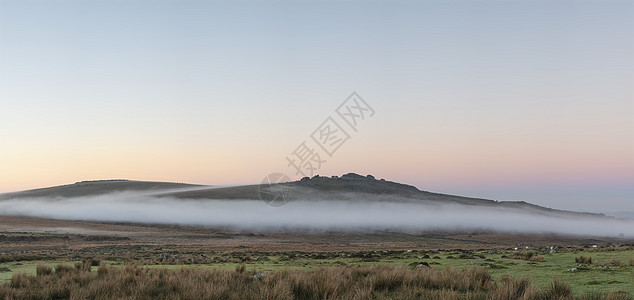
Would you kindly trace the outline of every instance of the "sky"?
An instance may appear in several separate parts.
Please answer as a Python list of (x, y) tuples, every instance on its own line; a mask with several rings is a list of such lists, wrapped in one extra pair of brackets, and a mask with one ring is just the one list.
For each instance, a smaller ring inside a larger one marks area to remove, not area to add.
[[(280, 172), (295, 180), (303, 177), (287, 162), (302, 145), (320, 155), (321, 165), (310, 173), (328, 176), (354, 172), (411, 184), (422, 190), (502, 200), (520, 200), (555, 208), (594, 211), (634, 211), (634, 1), (150, 1), (0, 0), (0, 193), (98, 179), (126, 179), (183, 182), (215, 185), (260, 183), (268, 174)], [(312, 137), (330, 119), (349, 135), (330, 156)], [(353, 129), (336, 111), (356, 91), (370, 109)]]

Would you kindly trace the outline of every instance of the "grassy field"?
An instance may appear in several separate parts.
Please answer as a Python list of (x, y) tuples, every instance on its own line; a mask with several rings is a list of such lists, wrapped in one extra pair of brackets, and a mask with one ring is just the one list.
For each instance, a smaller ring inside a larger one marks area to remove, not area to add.
[[(256, 295), (267, 295), (272, 299), (305, 299), (309, 290), (321, 299), (329, 297), (368, 299), (434, 298), (485, 299), (550, 299), (552, 295), (564, 295), (563, 299), (631, 299), (634, 294), (634, 248), (634, 240), (602, 237), (512, 234), (489, 232), (395, 232), (389, 231), (335, 232), (245, 232), (222, 228), (206, 228), (159, 224), (113, 223), (58, 220), (0, 216), (0, 295), (0, 299), (93, 298), (119, 298), (134, 295), (136, 299), (196, 297), (190, 291), (196, 291), (210, 299), (239, 299), (252, 298)], [(109, 286), (122, 285), (114, 294), (108, 294)], [(213, 284), (228, 285), (236, 290), (221, 288)], [(327, 276), (340, 278), (337, 282), (325, 280)], [(87, 261), (93, 266), (89, 269), (84, 266)]]
[(14, 274), (9, 282), (0, 286), (0, 298), (9, 299), (221, 299), (501, 299), (632, 299), (627, 293), (621, 291), (582, 293), (575, 291), (566, 283), (556, 278), (544, 287), (536, 287), (529, 279), (506, 276), (496, 282), (487, 269), (474, 267), (458, 271), (449, 267), (442, 270), (428, 267), (413, 267), (383, 265), (375, 266), (345, 266), (318, 268), (314, 270), (283, 269), (268, 273), (250, 271), (242, 264), (234, 270), (183, 268), (175, 270), (127, 265), (123, 267), (111, 267), (102, 262), (96, 271), (91, 266), (96, 262), (92, 260), (69, 265), (61, 264), (52, 267), (41, 264), (36, 267), (36, 274), (30, 276), (23, 273)]
[[(528, 278), (537, 289), (547, 290), (555, 278), (570, 286), (575, 295), (603, 294), (613, 291), (622, 291), (631, 297), (634, 293), (634, 247), (630, 247), (566, 248), (559, 248), (472, 250), (391, 250), (323, 252), (295, 252), (267, 253), (263, 252), (205, 253), (184, 252), (171, 249), (157, 249), (132, 256), (113, 259), (113, 257), (94, 257), (95, 265), (101, 264), (113, 268), (123, 268), (132, 264), (152, 269), (164, 269), (175, 271), (180, 269), (203, 270), (219, 270), (232, 271), (243, 266), (246, 271), (253, 273), (273, 274), (285, 270), (312, 270), (336, 267), (351, 268), (379, 266), (414, 269), (418, 266), (440, 271), (448, 269), (460, 270), (479, 269), (484, 270), (490, 275), (494, 283), (502, 283), (504, 277), (509, 275), (515, 278)], [(11, 271), (0, 272), (0, 279), (6, 286), (14, 274), (23, 273), (34, 276), (38, 264), (54, 267), (61, 263), (70, 263), (81, 262), (82, 258), (70, 259), (10, 261), (0, 263), (0, 267), (6, 267)], [(7, 256), (3, 260), (11, 260)], [(93, 271), (99, 268), (95, 266)]]

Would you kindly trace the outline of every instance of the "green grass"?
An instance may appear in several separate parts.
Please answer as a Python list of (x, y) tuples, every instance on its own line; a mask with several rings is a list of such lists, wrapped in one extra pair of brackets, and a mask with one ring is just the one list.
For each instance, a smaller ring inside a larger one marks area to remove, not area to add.
[[(409, 265), (419, 262), (427, 262), (433, 268), (442, 269), (449, 267), (457, 269), (464, 269), (480, 266), (489, 270), (495, 281), (499, 282), (504, 275), (510, 275), (516, 277), (528, 277), (540, 288), (547, 286), (556, 277), (569, 284), (576, 294), (617, 290), (625, 291), (634, 296), (634, 267), (629, 265), (630, 259), (634, 258), (634, 250), (605, 251), (597, 252), (592, 249), (574, 249), (569, 252), (560, 252), (552, 254), (542, 254), (545, 261), (532, 261), (508, 257), (515, 253), (522, 253), (522, 251), (504, 251), (492, 254), (485, 250), (472, 252), (468, 258), (458, 258), (463, 251), (458, 250), (433, 252), (425, 251), (364, 252), (365, 258), (357, 252), (341, 252), (335, 257), (319, 257), (319, 254), (304, 253), (294, 254), (278, 254), (266, 256), (266, 260), (256, 260), (253, 256), (250, 261), (240, 263), (235, 261), (201, 264), (176, 264), (172, 265), (148, 264), (150, 268), (178, 269), (183, 268), (235, 270), (237, 266), (244, 264), (249, 271), (270, 272), (284, 269), (313, 269), (331, 266), (357, 265), (362, 266), (387, 265), (398, 266)], [(0, 267), (8, 267), (12, 272), (0, 272), (0, 282), (7, 282), (13, 273), (24, 272), (30, 275), (35, 274), (35, 266), (40, 263), (52, 266), (65, 261), (30, 261), (1, 263)], [(586, 270), (572, 272), (568, 270), (579, 266), (574, 259), (581, 255), (592, 257), (593, 264), (588, 265)], [(620, 260), (621, 266), (608, 265), (609, 269), (600, 268), (613, 259)], [(123, 266), (124, 262), (105, 261), (109, 266)]]
[[(244, 263), (248, 270), (255, 270), (259, 272), (269, 272), (279, 270), (283, 268), (298, 269), (311, 269), (330, 266), (351, 265), (369, 266), (376, 265), (409, 265), (415, 262), (428, 262), (432, 268), (443, 269), (447, 266), (458, 269), (464, 269), (476, 266), (481, 266), (490, 270), (495, 280), (500, 280), (505, 274), (517, 277), (529, 277), (538, 287), (545, 287), (555, 278), (559, 278), (569, 284), (577, 292), (604, 292), (612, 290), (622, 290), (634, 295), (634, 268), (628, 264), (630, 258), (634, 258), (634, 250), (627, 251), (605, 252), (566, 253), (544, 254), (545, 262), (536, 262), (518, 259), (502, 258), (505, 254), (489, 254), (488, 251), (476, 252), (475, 255), (479, 254), (484, 255), (485, 259), (447, 259), (447, 255), (457, 257), (456, 252), (441, 252), (437, 255), (441, 259), (425, 258), (419, 253), (408, 253), (403, 257), (379, 257), (374, 261), (366, 261), (362, 259), (345, 257), (334, 259), (330, 258), (322, 259), (294, 259), (286, 260), (281, 256), (269, 256), (270, 260)], [(215, 268), (232, 270), (241, 263), (228, 262), (202, 265), (154, 265), (153, 268), (162, 268), (177, 269), (183, 267), (208, 268)], [(593, 257), (593, 261), (598, 263), (598, 266), (589, 265), (587, 270), (572, 272), (567, 270), (579, 266), (575, 261), (575, 257), (582, 254)], [(611, 271), (598, 268), (606, 261), (613, 258), (619, 259), (623, 263), (621, 267), (611, 266)]]
[(8, 272), (0, 272), (0, 282), (8, 282), (11, 278), (12, 274), (17, 273), (23, 272), (29, 275), (36, 275), (36, 266), (41, 263), (52, 266), (63, 261), (22, 261), (20, 262), (0, 263), (0, 267), (7, 267), (12, 271)]
[[(59, 264), (69, 264), (69, 261), (65, 260), (46, 260), (42, 261), (25, 261), (4, 263), (0, 263), (0, 267), (7, 267), (12, 271), (8, 272), (0, 272), (0, 283), (4, 283), (9, 282), (13, 274), (22, 273), (26, 273), (26, 275), (36, 275), (36, 266), (40, 264), (48, 266), (53, 267), (53, 268)], [(113, 266), (122, 265), (120, 262), (105, 262), (109, 266)], [(97, 270), (99, 267), (92, 267), (91, 270)], [(78, 261), (70, 261), (74, 263)]]

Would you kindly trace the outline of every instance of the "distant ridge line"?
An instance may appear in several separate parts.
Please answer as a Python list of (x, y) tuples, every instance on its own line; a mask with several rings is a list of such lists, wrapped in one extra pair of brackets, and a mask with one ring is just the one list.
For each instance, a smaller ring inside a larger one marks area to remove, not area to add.
[(85, 180), (76, 182), (73, 184), (90, 183), (109, 182), (127, 182), (132, 181), (134, 180), (124, 179), (105, 179), (101, 180)]

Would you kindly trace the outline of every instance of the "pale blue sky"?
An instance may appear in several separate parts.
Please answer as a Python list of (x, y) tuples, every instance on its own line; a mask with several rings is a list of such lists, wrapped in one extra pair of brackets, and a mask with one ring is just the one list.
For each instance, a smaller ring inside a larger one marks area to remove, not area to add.
[(634, 210), (634, 191), (630, 188), (634, 175), (634, 1), (150, 1), (0, 1), (0, 94), (2, 121), (0, 128), (0, 192), (98, 178), (122, 178), (195, 182), (211, 184), (254, 183), (273, 170), (287, 172), (285, 158), (353, 91), (359, 92), (377, 112), (322, 169), (324, 176), (355, 171), (413, 184), (421, 189), (506, 200), (523, 200), (559, 208)]

